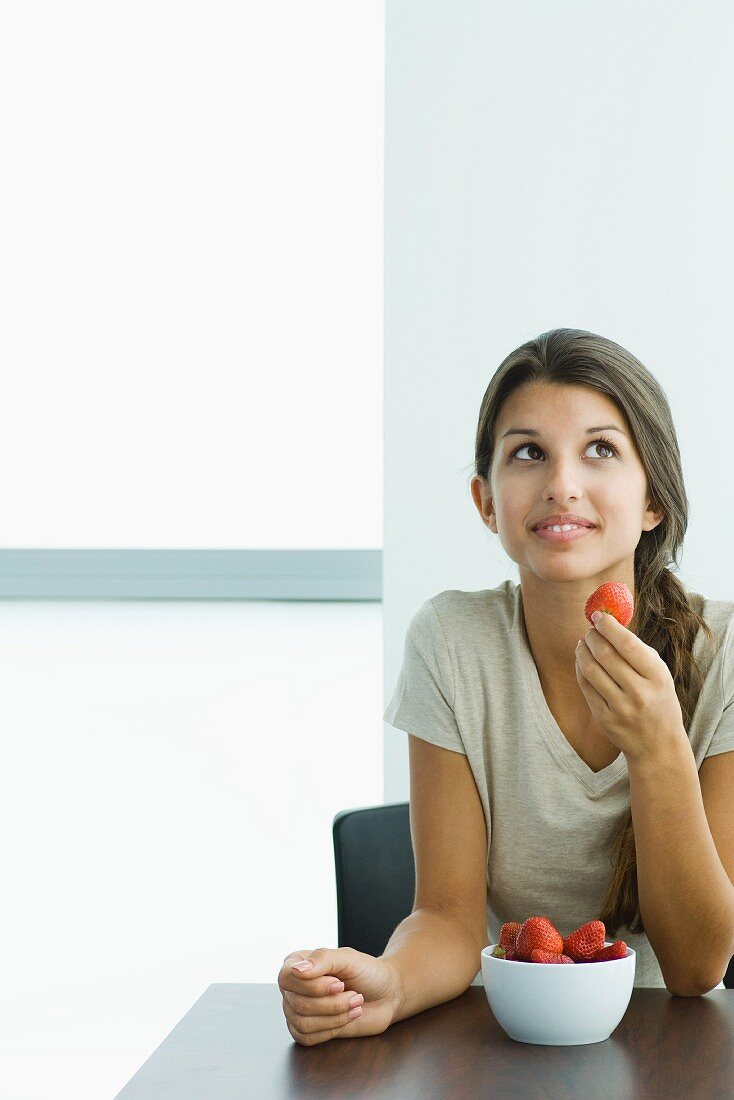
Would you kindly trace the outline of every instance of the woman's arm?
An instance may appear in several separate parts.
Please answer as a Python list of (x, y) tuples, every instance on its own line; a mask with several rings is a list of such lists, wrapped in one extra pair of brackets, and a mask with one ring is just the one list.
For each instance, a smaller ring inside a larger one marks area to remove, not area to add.
[(707, 992), (720, 982), (734, 953), (734, 888), (721, 862), (708, 824), (695, 758), (684, 729), (666, 753), (628, 762), (637, 859), (637, 871), (640, 911), (646, 933), (659, 962), (668, 989), (679, 996), (696, 996)]
[(468, 987), (481, 967), (481, 949), (487, 945), (487, 829), (481, 802), (467, 756), (424, 741), (411, 735), (409, 739), (411, 833), (415, 860), (416, 888), (413, 912), (397, 926), (382, 956), (396, 971), (400, 992), (393, 1019), (399, 1020), (461, 995)]

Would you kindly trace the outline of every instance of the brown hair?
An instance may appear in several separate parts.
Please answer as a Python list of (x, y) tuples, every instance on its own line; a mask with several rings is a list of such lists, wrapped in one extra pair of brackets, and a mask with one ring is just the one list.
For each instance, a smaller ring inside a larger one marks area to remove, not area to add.
[[(701, 615), (702, 600), (692, 593), (697, 607), (669, 566), (678, 567), (678, 555), (688, 524), (688, 500), (684, 486), (678, 442), (667, 398), (657, 380), (640, 361), (614, 341), (584, 330), (561, 328), (546, 332), (522, 345), (503, 360), (487, 387), (480, 409), (475, 446), (475, 473), (488, 483), (495, 443), (495, 427), (501, 407), (510, 394), (526, 384), (586, 385), (612, 398), (625, 420), (645, 471), (652, 509), (665, 512), (662, 521), (650, 531), (643, 531), (634, 556), (635, 612), (629, 628), (660, 654), (671, 672), (687, 732), (690, 725), (705, 675), (693, 655), (693, 646), (700, 627), (711, 644), (713, 633)], [(620, 823), (611, 844), (610, 859), (613, 869), (598, 919), (604, 922), (609, 936), (614, 937), (623, 925), (632, 933), (645, 932), (639, 908), (634, 830), (631, 807)]]

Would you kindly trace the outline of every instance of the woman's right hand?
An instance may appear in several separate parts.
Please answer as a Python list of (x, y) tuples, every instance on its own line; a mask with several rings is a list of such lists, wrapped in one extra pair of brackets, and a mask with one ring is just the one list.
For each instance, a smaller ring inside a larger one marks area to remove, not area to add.
[[(295, 1041), (304, 1046), (316, 1045), (334, 1038), (349, 1038), (380, 1034), (390, 1026), (400, 999), (398, 975), (383, 957), (376, 957), (349, 947), (292, 952), (285, 959), (278, 976), (288, 1030)], [(361, 994), (360, 1012), (350, 1020), (350, 999)], [(293, 964), (309, 959), (314, 965), (304, 971), (293, 970)], [(341, 988), (331, 992), (331, 987), (342, 982)]]

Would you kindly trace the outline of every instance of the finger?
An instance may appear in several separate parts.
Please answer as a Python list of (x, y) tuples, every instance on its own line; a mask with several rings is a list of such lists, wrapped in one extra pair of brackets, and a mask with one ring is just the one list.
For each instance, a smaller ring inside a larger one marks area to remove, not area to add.
[(609, 707), (613, 708), (621, 702), (624, 692), (609, 674), (596, 660), (594, 655), (582, 640), (577, 647), (576, 656), (576, 662), (584, 678), (597, 692)]
[[(292, 1016), (311, 1017), (332, 1017), (349, 1012), (352, 1008), (362, 1006), (364, 1002), (364, 996), (353, 990), (348, 990), (338, 994), (321, 997), (313, 997), (287, 992), (283, 994), (284, 999), (290, 1008)], [(323, 1018), (320, 1026), (324, 1027)]]
[(589, 630), (582, 640), (583, 644), (579, 649), (580, 654), (586, 649), (622, 692), (631, 692), (639, 681), (639, 675), (611, 644), (609, 641), (593, 630)]
[(581, 668), (577, 657), (575, 667), (577, 681), (586, 699), (592, 713), (598, 713), (601, 717), (611, 712), (605, 699), (586, 678)]
[(313, 965), (314, 961), (312, 957), (314, 952), (307, 949), (290, 952), (283, 960), (283, 968), (290, 968), (297, 964), (309, 962)]
[(362, 1005), (354, 1008), (331, 1014), (326, 1027), (325, 1025), (327, 1018), (323, 1016), (316, 1016), (308, 1014), (293, 1014), (290, 1021), (293, 1027), (298, 1031), (300, 1035), (314, 1037), (320, 1036), (331, 1037), (343, 1028), (351, 1024), (362, 1015)]
[(611, 615), (607, 613), (601, 613), (594, 626), (594, 630), (607, 639), (617, 652), (641, 675), (647, 677), (654, 675), (657, 664), (658, 653), (646, 644), (631, 631), (620, 623)]
[[(346, 949), (328, 949), (322, 948), (314, 951), (298, 951), (289, 953), (285, 958), (278, 976), (278, 983), (281, 988), (321, 996), (331, 992), (335, 983), (340, 983), (341, 990), (345, 989), (344, 977), (348, 982), (353, 963), (350, 951)], [(306, 969), (295, 969), (303, 964), (308, 964)], [(340, 974), (333, 973), (335, 967), (339, 968)]]
[(278, 984), (281, 990), (306, 995), (317, 998), (321, 998), (334, 993), (342, 992), (345, 988), (345, 983), (335, 975), (329, 974), (310, 977), (308, 972), (297, 977), (297, 973), (286, 966), (281, 969), (278, 978)]
[(348, 1038), (357, 1037), (367, 1033), (360, 1017), (352, 1020), (343, 1026), (312, 1033), (301, 1033), (287, 1018), (286, 1022), (289, 1031), (294, 1040), (300, 1045), (310, 1047), (337, 1038)]
[(363, 968), (363, 958), (360, 953), (349, 947), (341, 948), (322, 948), (307, 952), (296, 952), (286, 957), (283, 969), (289, 968), (291, 974), (312, 980), (318, 977), (327, 976), (348, 982), (356, 978)]

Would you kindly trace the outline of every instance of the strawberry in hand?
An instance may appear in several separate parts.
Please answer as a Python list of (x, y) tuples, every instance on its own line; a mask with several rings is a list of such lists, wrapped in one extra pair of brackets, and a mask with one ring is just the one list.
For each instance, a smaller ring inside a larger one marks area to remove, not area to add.
[(585, 615), (588, 621), (594, 626), (592, 615), (595, 610), (612, 615), (623, 626), (627, 627), (632, 619), (634, 611), (634, 604), (632, 595), (627, 585), (622, 582), (607, 582), (598, 587), (587, 600), (585, 607)]
[(669, 756), (671, 750), (688, 741), (674, 681), (668, 666), (656, 649), (646, 644), (627, 626), (633, 615), (632, 597), (626, 584), (611, 582), (599, 586), (586, 601), (585, 612), (595, 626), (578, 642), (575, 658), (576, 679), (588, 705), (592, 717), (611, 743), (626, 755), (628, 766)]

